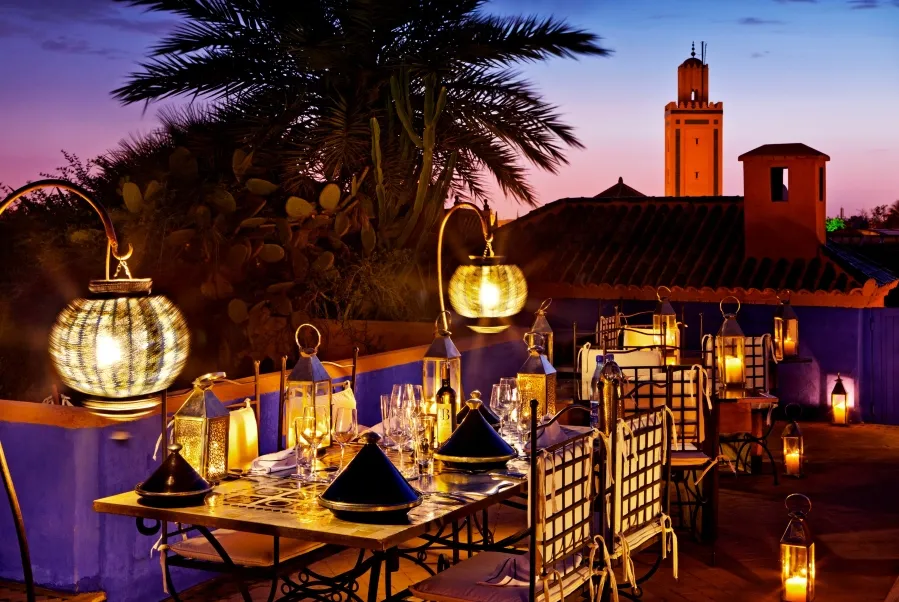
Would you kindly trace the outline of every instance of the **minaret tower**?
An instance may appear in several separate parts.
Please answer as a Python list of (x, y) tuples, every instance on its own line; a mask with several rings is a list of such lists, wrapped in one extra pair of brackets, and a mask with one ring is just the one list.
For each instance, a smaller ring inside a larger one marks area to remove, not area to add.
[(709, 103), (708, 69), (705, 59), (705, 44), (701, 42), (701, 58), (696, 58), (695, 43), (692, 48), (691, 56), (678, 67), (678, 91), (677, 102), (669, 102), (665, 108), (665, 195), (678, 197), (685, 196), (721, 196), (723, 187), (722, 168), (723, 134), (723, 103)]

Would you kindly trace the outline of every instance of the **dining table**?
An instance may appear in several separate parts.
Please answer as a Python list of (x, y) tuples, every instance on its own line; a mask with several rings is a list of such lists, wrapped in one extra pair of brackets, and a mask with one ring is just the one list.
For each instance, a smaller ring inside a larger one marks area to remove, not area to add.
[[(341, 519), (319, 504), (318, 497), (327, 487), (327, 482), (304, 483), (291, 477), (290, 472), (260, 475), (245, 475), (220, 482), (199, 504), (183, 507), (164, 507), (147, 503), (133, 490), (95, 500), (93, 506), (95, 512), (134, 518), (138, 529), (144, 535), (165, 534), (168, 523), (187, 525), (214, 539), (217, 528), (302, 540), (359, 551), (355, 565), (343, 574), (327, 578), (311, 571), (296, 577), (282, 576), (281, 600), (322, 599), (331, 593), (342, 599), (363, 599), (358, 595), (346, 596), (359, 588), (358, 579), (368, 573), (368, 602), (378, 601), (380, 579), (384, 580), (386, 600), (392, 597), (391, 573), (398, 571), (400, 560), (414, 563), (433, 575), (435, 571), (425, 560), (429, 551), (447, 551), (457, 563), (460, 553), (471, 554), (482, 549), (506, 549), (527, 536), (527, 529), (498, 541), (492, 541), (487, 523), (489, 507), (502, 503), (526, 507), (510, 499), (526, 492), (528, 465), (524, 458), (509, 461), (506, 469), (482, 473), (447, 468), (435, 461), (434, 475), (415, 475), (408, 478), (411, 485), (422, 492), (422, 503), (408, 512), (407, 519), (389, 524), (375, 524)], [(318, 461), (316, 474), (322, 477), (332, 474), (341, 452), (332, 448)], [(348, 445), (347, 462), (362, 446)], [(388, 456), (395, 465), (399, 464), (396, 451), (388, 451)], [(243, 583), (240, 588), (246, 601), (251, 600)], [(462, 541), (462, 529), (468, 532), (466, 540)], [(481, 540), (472, 539), (476, 529)]]

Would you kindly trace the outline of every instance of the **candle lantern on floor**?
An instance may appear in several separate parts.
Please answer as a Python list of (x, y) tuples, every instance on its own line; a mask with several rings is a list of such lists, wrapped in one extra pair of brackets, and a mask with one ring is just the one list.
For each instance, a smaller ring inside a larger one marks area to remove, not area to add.
[(785, 504), (789, 512), (790, 521), (780, 541), (780, 547), (782, 570), (782, 601), (787, 602), (810, 602), (814, 600), (815, 586), (815, 569), (814, 542), (806, 518), (811, 508), (811, 503), (808, 497), (801, 494), (791, 494), (786, 499)]
[[(653, 314), (653, 330), (656, 344), (660, 347), (665, 363), (673, 365), (679, 363), (680, 349), (680, 335), (675, 311), (669, 301), (670, 289), (663, 286), (657, 290), (658, 303)], [(667, 295), (663, 294), (663, 289), (667, 291)]]
[(174, 416), (173, 427), (173, 442), (182, 446), (181, 456), (205, 479), (210, 482), (218, 482), (227, 474), (230, 418), (230, 414), (212, 390), (216, 382), (226, 378), (224, 372), (206, 374), (193, 381), (193, 390)]
[(788, 301), (790, 300), (782, 300), (775, 313), (774, 322), (774, 344), (775, 358), (779, 361), (789, 357), (795, 357), (798, 353), (798, 317)]
[[(323, 436), (319, 446), (320, 450), (330, 446), (331, 405), (332, 401), (332, 379), (316, 355), (321, 343), (321, 334), (315, 326), (307, 323), (299, 326), (295, 333), (295, 339), (299, 348), (300, 356), (296, 364), (286, 380), (285, 429), (289, 448), (296, 444), (293, 425), (296, 419), (302, 417), (302, 407), (316, 407), (316, 421), (320, 412), (322, 413), (321, 424), (328, 424), (327, 433)], [(300, 333), (303, 328), (310, 328), (316, 335), (317, 339), (314, 346), (304, 346), (300, 339)]]
[(547, 319), (546, 313), (553, 299), (549, 298), (542, 302), (535, 315), (535, 320), (530, 331), (544, 336), (545, 348), (546, 355), (551, 365), (554, 360), (554, 338), (553, 331)]
[(435, 323), (435, 337), (425, 354), (422, 364), (422, 398), (427, 405), (428, 413), (436, 416), (436, 396), (442, 385), (444, 370), (448, 373), (451, 388), (455, 391), (457, 401), (454, 413), (459, 411), (459, 399), (464, 399), (461, 383), (461, 355), (452, 340), (450, 331), (451, 317), (449, 311), (442, 311)]
[(745, 336), (736, 319), (741, 304), (735, 297), (729, 297), (737, 301), (737, 310), (732, 314), (724, 312), (723, 308), (724, 298), (719, 305), (724, 319), (716, 337), (716, 347), (718, 378), (720, 385), (728, 389), (740, 389), (745, 387)]
[[(805, 461), (804, 452), (804, 441), (801, 429), (795, 420), (791, 419), (781, 434), (783, 450), (784, 475), (799, 478), (804, 477), (804, 465)], [(787, 409), (794, 407), (799, 408), (795, 404), (791, 404)]]
[(832, 424), (842, 426), (849, 426), (849, 414), (848, 395), (839, 372), (831, 393), (832, 420)]
[(529, 332), (524, 335), (524, 340), (528, 347), (529, 355), (517, 374), (518, 395), (520, 399), (527, 400), (538, 399), (538, 416), (542, 417), (548, 414), (555, 414), (556, 388), (556, 371), (545, 354), (545, 343), (543, 335), (536, 333)]

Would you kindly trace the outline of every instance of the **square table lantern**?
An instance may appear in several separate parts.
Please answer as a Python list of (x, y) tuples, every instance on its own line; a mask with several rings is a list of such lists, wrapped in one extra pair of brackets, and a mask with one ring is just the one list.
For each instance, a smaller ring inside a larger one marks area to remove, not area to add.
[[(800, 494), (790, 494), (785, 501), (785, 505), (789, 511), (790, 521), (780, 541), (780, 546), (782, 573), (782, 601), (787, 602), (810, 602), (814, 600), (815, 590), (815, 567), (814, 544), (811, 532), (805, 519), (811, 508), (811, 502), (807, 496)], [(801, 510), (793, 509), (791, 505), (791, 500), (804, 500), (806, 508)]]
[(211, 389), (216, 382), (225, 379), (225, 372), (204, 374), (193, 381), (194, 388), (179, 410), (175, 413), (173, 423), (173, 442), (182, 446), (181, 456), (205, 479), (210, 482), (218, 482), (227, 474), (230, 419), (229, 412)]
[[(328, 448), (331, 443), (330, 435), (332, 395), (332, 380), (329, 374), (316, 355), (321, 343), (321, 333), (314, 325), (306, 323), (299, 326), (294, 334), (301, 355), (287, 378), (285, 385), (285, 424), (288, 448), (295, 445), (293, 425), (296, 418), (300, 418), (303, 407), (314, 407), (323, 412), (325, 417), (320, 420), (324, 424), (327, 419), (328, 431), (319, 444), (319, 449)], [(300, 341), (300, 331), (307, 327), (315, 332), (317, 339), (314, 346), (304, 346)]]
[[(719, 304), (724, 320), (718, 332), (716, 339), (716, 347), (718, 380), (725, 389), (741, 389), (745, 387), (745, 336), (737, 321), (736, 316), (740, 309), (740, 301), (733, 297), (726, 297)], [(723, 303), (728, 298), (734, 299), (737, 303), (737, 310), (731, 314), (723, 312)]]
[(450, 337), (451, 318), (448, 311), (442, 311), (435, 323), (435, 337), (425, 354), (422, 364), (422, 395), (423, 403), (427, 404), (427, 413), (436, 416), (437, 409), (436, 402), (437, 392), (441, 389), (444, 369), (448, 370), (450, 385), (456, 394), (456, 407), (454, 412), (458, 413), (460, 406), (460, 400), (465, 398), (462, 391), (461, 378), (461, 355)]
[(524, 340), (528, 347), (529, 356), (519, 370), (517, 376), (518, 394), (520, 400), (527, 402), (532, 399), (538, 399), (538, 417), (542, 418), (548, 414), (555, 414), (556, 408), (556, 383), (557, 379), (556, 370), (550, 362), (544, 352), (545, 339), (543, 335), (537, 333), (529, 332), (524, 335)]

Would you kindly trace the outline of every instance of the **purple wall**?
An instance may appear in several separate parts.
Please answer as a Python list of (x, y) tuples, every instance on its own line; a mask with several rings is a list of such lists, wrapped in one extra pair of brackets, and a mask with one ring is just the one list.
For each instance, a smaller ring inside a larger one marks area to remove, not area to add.
[[(36, 582), (43, 586), (72, 591), (102, 590), (115, 602), (148, 602), (164, 599), (158, 555), (149, 556), (154, 539), (137, 533), (134, 519), (94, 513), (92, 500), (129, 490), (150, 474), (157, 464), (151, 457), (159, 431), (159, 416), (107, 427), (75, 429), (0, 421), (0, 433), (24, 516)], [(489, 391), (489, 386), (503, 376), (513, 376), (526, 357), (524, 343), (508, 342), (462, 353), (464, 390)], [(356, 391), (360, 423), (371, 425), (380, 421), (379, 394), (389, 393), (394, 383), (421, 382), (420, 361), (358, 374)], [(22, 573), (13, 523), (5, 503), (0, 501), (0, 579), (21, 580)], [(263, 394), (261, 404), (260, 453), (268, 453), (276, 448), (278, 393)], [(213, 576), (207, 573), (175, 569), (173, 579), (180, 590)], [(118, 430), (130, 434), (128, 441), (113, 441), (110, 436)]]

